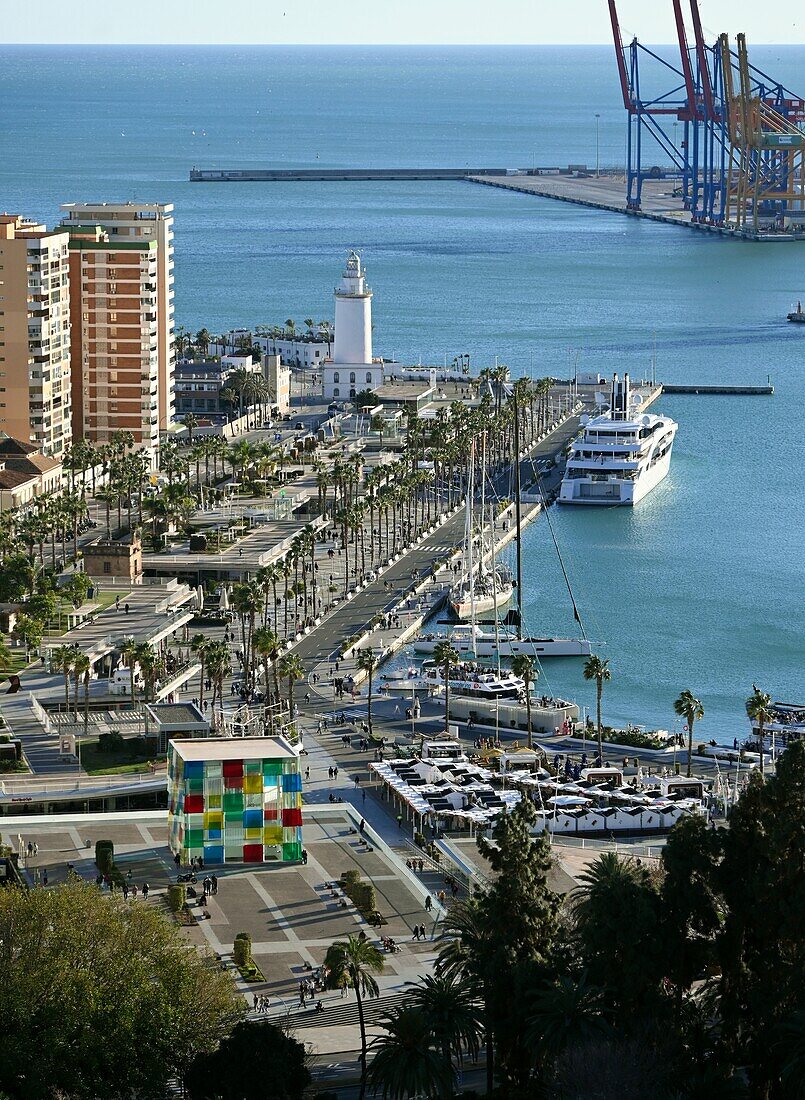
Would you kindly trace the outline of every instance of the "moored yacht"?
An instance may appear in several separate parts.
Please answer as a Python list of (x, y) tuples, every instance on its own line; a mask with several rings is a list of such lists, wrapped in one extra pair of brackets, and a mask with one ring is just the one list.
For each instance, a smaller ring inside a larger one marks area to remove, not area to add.
[(449, 641), (460, 655), (509, 658), (520, 655), (525, 655), (542, 659), (549, 657), (585, 657), (591, 655), (591, 644), (587, 639), (518, 637), (516, 631), (501, 625), (497, 630), (467, 623), (461, 623), (445, 634), (429, 633), (414, 641), (414, 649), (419, 652), (433, 653), (440, 642)]
[(672, 448), (678, 425), (670, 417), (638, 412), (639, 397), (632, 399), (628, 374), (621, 380), (614, 376), (609, 410), (584, 422), (584, 432), (572, 444), (560, 490), (559, 504), (634, 505), (666, 477), (669, 469)]
[(450, 590), (450, 604), (454, 612), (460, 620), (470, 619), (473, 615), (484, 614), (495, 611), (505, 606), (512, 598), (514, 591), (513, 579), (509, 570), (502, 566), (496, 564), (491, 571), (485, 570), (477, 572), (474, 576), (468, 577)]
[[(452, 667), (449, 676), (449, 688), (452, 693), (491, 699), (517, 698), (525, 692), (525, 681), (509, 672), (490, 670), (471, 662), (463, 662)], [(443, 668), (427, 661), (422, 667), (421, 679), (435, 687), (444, 687)]]
[[(509, 672), (492, 670), (471, 662), (463, 662), (452, 667), (449, 676), (449, 690), (456, 694), (491, 699), (509, 699), (521, 697), (525, 690), (525, 681)], [(414, 666), (380, 677), (383, 691), (410, 695), (421, 692), (435, 693), (444, 689), (443, 669), (432, 662), (425, 662), (420, 670)]]

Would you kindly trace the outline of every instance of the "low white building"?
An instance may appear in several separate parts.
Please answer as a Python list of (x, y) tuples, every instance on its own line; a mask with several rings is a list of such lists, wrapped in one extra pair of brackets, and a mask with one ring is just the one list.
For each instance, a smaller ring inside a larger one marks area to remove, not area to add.
[(278, 338), (268, 335), (254, 335), (253, 346), (259, 347), (264, 355), (278, 355), (282, 364), (304, 370), (316, 370), (329, 357), (333, 341), (327, 342), (320, 336), (306, 334), (290, 338)]

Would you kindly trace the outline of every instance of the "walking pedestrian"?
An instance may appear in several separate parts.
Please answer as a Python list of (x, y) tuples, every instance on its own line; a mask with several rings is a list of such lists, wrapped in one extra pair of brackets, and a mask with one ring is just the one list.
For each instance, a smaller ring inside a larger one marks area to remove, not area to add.
[(142, 884), (142, 895), (144, 900), (147, 900), (148, 895), (150, 888), (149, 884), (147, 881)]
[(217, 877), (214, 873), (211, 877), (211, 881), (212, 891), (213, 896), (217, 895), (218, 891), (218, 882)]
[(432, 908), (432, 900), (431, 895), (427, 894), (426, 898), (424, 903), (426, 912), (431, 912)]
[(47, 869), (43, 868), (41, 873), (42, 881), (42, 885), (47, 888), (48, 885), (48, 874)]

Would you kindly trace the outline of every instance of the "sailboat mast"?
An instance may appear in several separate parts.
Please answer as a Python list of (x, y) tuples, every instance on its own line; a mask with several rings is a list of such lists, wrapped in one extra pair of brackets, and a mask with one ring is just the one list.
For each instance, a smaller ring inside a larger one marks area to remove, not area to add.
[(475, 452), (474, 442), (471, 446), (470, 455), (467, 501), (466, 548), (466, 564), (471, 605), (471, 617), (473, 624), (475, 621), (475, 600), (474, 575), (474, 543), (473, 520)]
[(523, 604), (522, 571), (522, 535), (521, 512), (521, 480), (519, 416), (517, 390), (516, 383), (513, 390), (514, 430), (515, 470), (515, 478), (514, 482), (515, 492), (516, 553), (516, 576), (518, 620), (516, 626), (517, 639), (522, 639)]
[(486, 474), (486, 432), (484, 431), (481, 438), (481, 465), (480, 469), (481, 485), (480, 514), (481, 518), (480, 531), (480, 550), (478, 571), (480, 576), (483, 574), (485, 562), (485, 551), (486, 547), (485, 538), (485, 496)]

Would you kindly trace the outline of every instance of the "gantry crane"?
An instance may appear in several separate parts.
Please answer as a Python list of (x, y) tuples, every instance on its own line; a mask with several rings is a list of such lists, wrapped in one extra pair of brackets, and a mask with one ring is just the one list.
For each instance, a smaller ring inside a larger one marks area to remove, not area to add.
[[(781, 216), (793, 209), (805, 213), (805, 134), (792, 119), (777, 109), (779, 105), (791, 115), (802, 114), (802, 101), (783, 101), (765, 94), (765, 89), (753, 84), (745, 35), (737, 35), (737, 50), (733, 54), (726, 33), (719, 38), (724, 80), (724, 95), (731, 152), (726, 192), (726, 223), (740, 229), (751, 227), (755, 234), (759, 228), (759, 219), (762, 214)], [(738, 91), (735, 87), (736, 70), (738, 78)]]
[[(689, 0), (693, 40), (689, 45), (681, 0), (671, 0), (679, 51), (679, 68), (635, 39), (623, 46), (615, 0), (608, 1), (623, 102), (628, 115), (626, 181), (628, 210), (640, 210), (644, 180), (670, 173), (679, 178), (684, 206), (694, 222), (731, 226), (737, 230), (758, 233), (759, 219), (780, 218), (801, 211), (805, 221), (803, 154), (805, 139), (801, 127), (805, 120), (805, 101), (749, 63), (744, 35), (739, 35), (735, 52), (724, 34), (712, 45), (705, 44), (697, 0)], [(641, 85), (641, 67), (652, 66), (642, 84), (654, 86), (659, 73), (674, 83), (666, 92), (644, 96)]]

